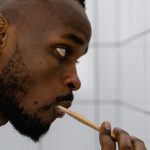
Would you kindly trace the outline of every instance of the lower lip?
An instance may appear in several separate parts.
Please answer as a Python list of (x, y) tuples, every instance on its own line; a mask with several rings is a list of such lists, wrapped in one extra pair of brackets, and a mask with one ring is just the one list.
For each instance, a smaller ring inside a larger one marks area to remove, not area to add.
[(60, 108), (55, 107), (55, 113), (58, 118), (61, 118), (66, 114), (59, 109)]

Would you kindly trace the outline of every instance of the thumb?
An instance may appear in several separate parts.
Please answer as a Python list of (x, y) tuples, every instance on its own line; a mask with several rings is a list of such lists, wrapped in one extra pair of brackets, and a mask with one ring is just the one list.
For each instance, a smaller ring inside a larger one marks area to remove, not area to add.
[(99, 139), (102, 150), (115, 150), (116, 149), (116, 145), (111, 136), (111, 126), (109, 122), (107, 121), (106, 121), (102, 123), (101, 126), (100, 130)]

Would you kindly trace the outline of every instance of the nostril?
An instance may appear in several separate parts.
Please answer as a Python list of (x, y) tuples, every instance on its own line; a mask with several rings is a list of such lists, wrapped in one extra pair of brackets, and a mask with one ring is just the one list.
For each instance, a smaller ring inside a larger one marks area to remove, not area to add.
[(74, 90), (75, 88), (74, 84), (73, 83), (69, 83), (68, 86), (70, 90)]

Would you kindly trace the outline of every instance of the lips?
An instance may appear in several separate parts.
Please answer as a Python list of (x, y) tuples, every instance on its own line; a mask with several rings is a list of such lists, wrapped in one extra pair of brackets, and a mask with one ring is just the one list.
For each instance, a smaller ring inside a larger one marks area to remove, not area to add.
[(66, 108), (69, 108), (71, 105), (74, 97), (72, 93), (70, 93), (64, 96), (61, 96), (56, 98), (56, 102), (55, 113), (57, 117), (62, 117), (66, 114), (60, 110), (58, 110), (60, 109), (56, 107), (59, 105), (60, 105)]
[(64, 96), (62, 96), (56, 97), (56, 103), (59, 103), (65, 101), (73, 101), (74, 96), (72, 95), (74, 94), (70, 93)]

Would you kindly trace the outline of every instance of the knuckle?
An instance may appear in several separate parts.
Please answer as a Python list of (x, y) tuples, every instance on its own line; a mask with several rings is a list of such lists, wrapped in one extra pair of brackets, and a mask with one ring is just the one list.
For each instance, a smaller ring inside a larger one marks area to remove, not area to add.
[(129, 137), (129, 135), (126, 131), (122, 130), (117, 134), (117, 138), (119, 139), (123, 137)]
[(136, 137), (132, 138), (133, 143), (139, 143), (143, 145), (145, 145), (144, 141)]
[(125, 131), (119, 128), (114, 128), (114, 132), (117, 138), (118, 137), (119, 137), (123, 135), (128, 135), (129, 137), (129, 134)]
[(144, 141), (140, 140), (138, 141), (143, 145), (145, 145)]
[(122, 147), (121, 150), (133, 150), (132, 146), (128, 145), (126, 145)]
[(120, 134), (124, 134), (129, 135), (129, 133), (123, 130), (122, 131), (121, 129)]

